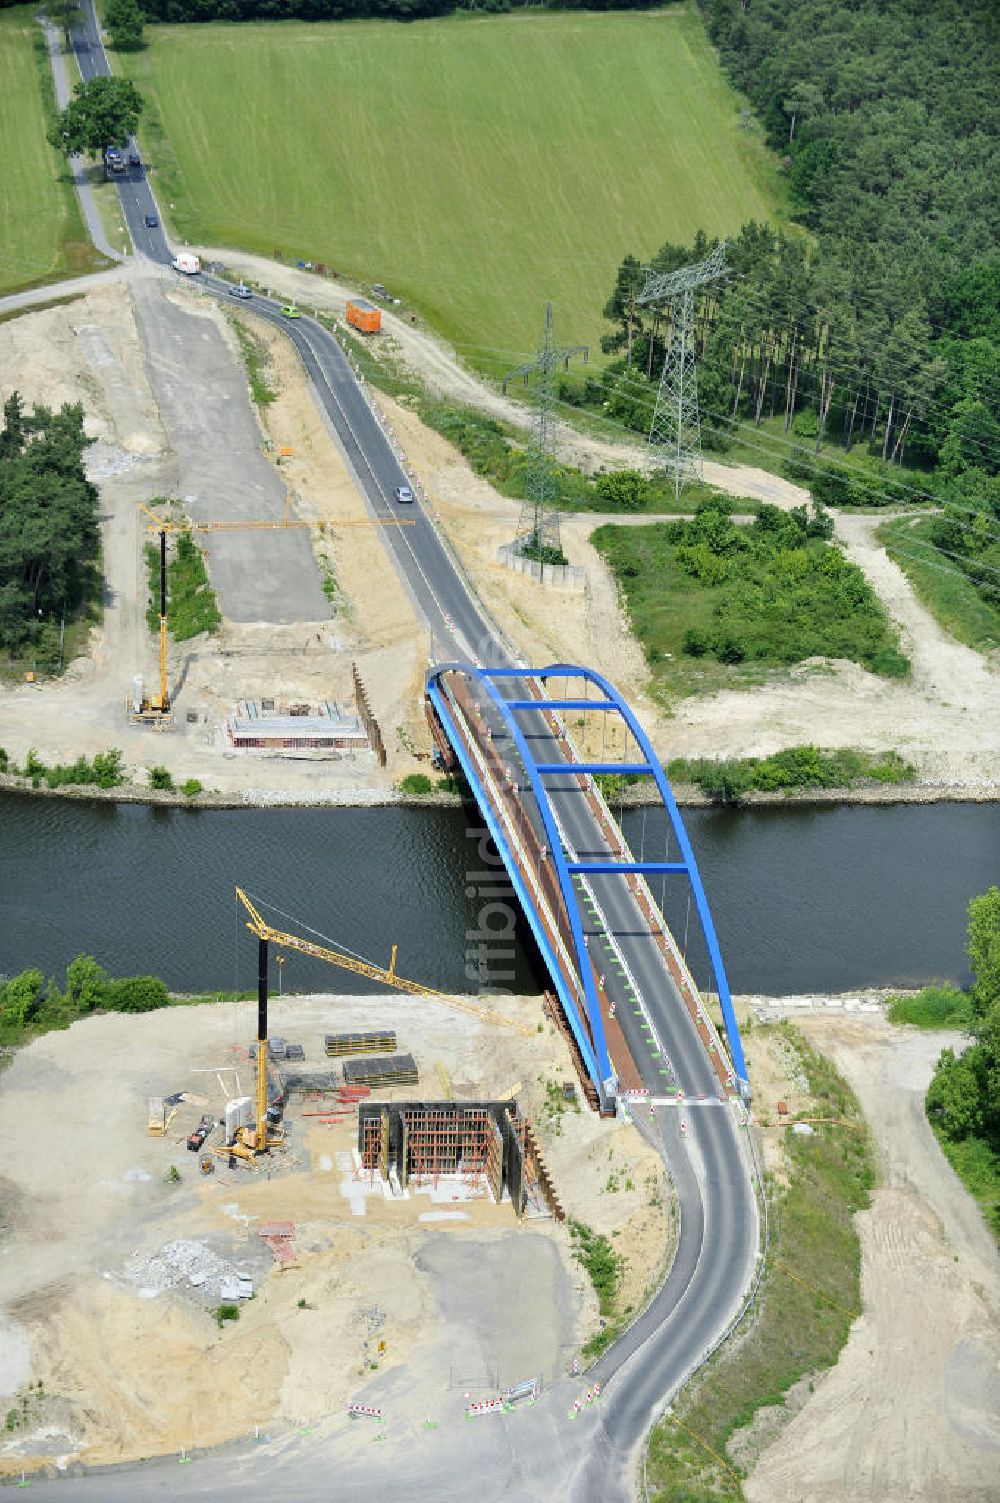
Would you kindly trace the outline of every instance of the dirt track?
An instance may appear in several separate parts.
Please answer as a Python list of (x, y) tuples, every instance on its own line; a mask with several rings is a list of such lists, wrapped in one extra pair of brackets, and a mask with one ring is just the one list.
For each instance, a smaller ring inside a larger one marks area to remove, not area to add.
[(923, 1096), (938, 1054), (956, 1036), (892, 1027), (881, 1014), (850, 1017), (794, 1014), (794, 1020), (814, 1045), (827, 1053), (857, 1093), (877, 1141), (881, 1179), (870, 1209), (856, 1218), (862, 1247), (862, 1313), (835, 1368), (817, 1380), (814, 1391), (759, 1461), (743, 1490), (753, 1503), (879, 1503), (992, 1503), (1000, 1494), (1000, 1262), (977, 1208), (942, 1156), (924, 1115)]

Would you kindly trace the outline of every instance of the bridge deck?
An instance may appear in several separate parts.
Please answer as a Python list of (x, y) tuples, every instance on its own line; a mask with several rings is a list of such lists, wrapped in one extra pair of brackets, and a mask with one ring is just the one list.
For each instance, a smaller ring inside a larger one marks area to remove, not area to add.
[[(615, 1096), (641, 1087), (661, 1097), (726, 1096), (745, 1072), (734, 1018), (729, 1029), (731, 1059), (726, 1055), (684, 960), (646, 881), (647, 874), (660, 873), (687, 877), (708, 914), (685, 832), (680, 862), (637, 862), (600, 792), (594, 773), (621, 769), (623, 764), (589, 764), (574, 743), (563, 714), (570, 708), (622, 713), (623, 706), (611, 690), (596, 700), (552, 699), (545, 682), (555, 676), (586, 676), (589, 682), (605, 683), (587, 671), (560, 664), (537, 673), (454, 664), (437, 669), (428, 680), (428, 700), (438, 742), (463, 769), (492, 834), (538, 943), (583, 1061), (606, 1110), (613, 1107)], [(707, 935), (720, 997), (729, 1024), (732, 1008), (713, 931)], [(645, 761), (624, 764), (655, 776), (648, 754)], [(671, 794), (667, 813), (683, 831)]]

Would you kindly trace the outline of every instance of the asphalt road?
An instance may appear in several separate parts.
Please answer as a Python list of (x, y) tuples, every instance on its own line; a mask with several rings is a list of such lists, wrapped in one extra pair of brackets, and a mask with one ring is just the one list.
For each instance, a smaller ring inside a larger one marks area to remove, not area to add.
[[(632, 1491), (628, 1463), (653, 1418), (726, 1326), (752, 1276), (759, 1237), (748, 1144), (734, 1105), (716, 1104), (687, 1110), (683, 1135), (677, 1109), (663, 1108), (643, 1126), (660, 1144), (676, 1188), (680, 1210), (679, 1243), (669, 1277), (635, 1325), (601, 1359), (595, 1373), (607, 1385), (599, 1404), (572, 1423), (567, 1416), (582, 1385), (569, 1379), (554, 1386), (529, 1412), (441, 1429), (430, 1446), (417, 1435), (375, 1448), (345, 1421), (314, 1437), (211, 1454), (179, 1473), (174, 1462), (118, 1470), (71, 1483), (73, 1498), (211, 1497), (267, 1500), (277, 1489), (301, 1500), (351, 1500), (380, 1496), (422, 1500), (571, 1500), (575, 1503), (624, 1503)], [(510, 662), (510, 649), (477, 603), (447, 545), (419, 503), (398, 509), (393, 488), (409, 482), (335, 339), (311, 318), (285, 319), (278, 304), (255, 295), (250, 305), (257, 314), (283, 326), (302, 356), (320, 403), (374, 516), (392, 518), (404, 513), (414, 526), (384, 529), (384, 541), (432, 635), (432, 656), (438, 661)], [(590, 880), (643, 999), (648, 1016), (668, 1048), (676, 1079), (688, 1096), (716, 1094), (715, 1076), (689, 1015), (624, 885), (609, 877)], [(134, 169), (118, 184), (123, 210), (138, 253), (167, 266), (173, 257), (161, 228), (148, 229), (143, 217), (158, 212), (144, 169)], [(563, 835), (581, 856), (606, 851), (604, 837), (576, 789), (549, 782)], [(622, 991), (617, 1012), (644, 1077), (654, 1089), (661, 1084), (659, 1068)], [(89, 1), (84, 25), (74, 39), (84, 78), (109, 71)], [(521, 726), (535, 738), (535, 753), (555, 762), (561, 755), (536, 717)], [(229, 284), (203, 273), (198, 284), (224, 300), (231, 296)], [(37, 1497), (67, 1497), (66, 1483), (34, 1484)], [(506, 692), (523, 694), (515, 680)]]

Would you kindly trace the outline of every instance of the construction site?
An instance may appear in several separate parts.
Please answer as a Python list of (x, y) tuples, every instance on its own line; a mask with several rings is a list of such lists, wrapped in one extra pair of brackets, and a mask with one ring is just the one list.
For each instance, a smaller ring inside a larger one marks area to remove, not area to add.
[[(462, 1412), (470, 1393), (488, 1398), (526, 1383), (536, 1388), (565, 1375), (602, 1322), (594, 1289), (574, 1254), (570, 1223), (578, 1219), (626, 1252), (620, 1291), (621, 1309), (638, 1307), (664, 1267), (671, 1245), (670, 1201), (661, 1159), (632, 1125), (599, 1117), (587, 1104), (562, 1032), (537, 997), (450, 997), (270, 926), (246, 893), (240, 911), (258, 946), (258, 994), (255, 1002), (175, 1007), (142, 1016), (98, 1015), (22, 1049), (4, 1074), (0, 1124), (11, 1149), (0, 1191), (0, 1212), (20, 1251), (2, 1283), (0, 1382), (20, 1403), (18, 1422), (0, 1445), (0, 1476), (34, 1468), (152, 1456), (342, 1420), (347, 1405), (374, 1407), (391, 1390), (393, 1414), (416, 1425)], [(379, 996), (268, 997), (269, 946), (276, 941), (293, 964), (295, 949), (384, 981)]]

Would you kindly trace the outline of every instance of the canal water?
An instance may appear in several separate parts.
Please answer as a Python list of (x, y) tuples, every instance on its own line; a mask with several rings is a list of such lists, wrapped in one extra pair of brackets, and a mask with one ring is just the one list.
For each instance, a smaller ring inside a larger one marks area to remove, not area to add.
[[(94, 955), (114, 974), (155, 973), (177, 990), (251, 989), (255, 981), (255, 947), (232, 892), (237, 883), (275, 907), (266, 910), (274, 925), (318, 937), (385, 965), (396, 942), (400, 972), (442, 989), (475, 990), (477, 929), (505, 926), (499, 908), (482, 918), (497, 878), (462, 810), (449, 808), (301, 809), (210, 811), (0, 796), (0, 974), (35, 966), (61, 980), (65, 964), (81, 951)], [(687, 811), (686, 822), (699, 861), (733, 990), (778, 994), (968, 979), (964, 951), (967, 900), (1000, 879), (1000, 805), (944, 805)], [(489, 940), (492, 980), (519, 990), (535, 990), (542, 979), (526, 928), (519, 923), (508, 960)], [(362, 991), (360, 978), (290, 952), (281, 977), (287, 990)], [(675, 934), (687, 943), (695, 979), (704, 985), (707, 971), (686, 889), (669, 877), (665, 903)], [(625, 828), (634, 850), (660, 860), (666, 847), (662, 814), (625, 814)]]

